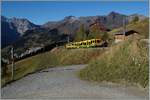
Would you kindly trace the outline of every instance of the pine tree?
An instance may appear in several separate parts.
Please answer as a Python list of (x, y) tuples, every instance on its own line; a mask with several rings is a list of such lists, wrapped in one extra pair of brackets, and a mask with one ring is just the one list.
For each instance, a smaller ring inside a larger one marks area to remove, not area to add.
[(96, 38), (100, 38), (101, 36), (100, 35), (102, 31), (100, 30), (98, 26), (94, 25), (90, 28), (90, 32), (88, 38), (89, 39)]
[(104, 33), (100, 33), (102, 34), (101, 37), (101, 38), (103, 41), (107, 41), (109, 37), (108, 33), (106, 32), (102, 32)]
[(79, 28), (75, 36), (75, 41), (81, 41), (86, 39), (86, 34), (87, 36), (84, 26), (84, 24), (82, 24)]

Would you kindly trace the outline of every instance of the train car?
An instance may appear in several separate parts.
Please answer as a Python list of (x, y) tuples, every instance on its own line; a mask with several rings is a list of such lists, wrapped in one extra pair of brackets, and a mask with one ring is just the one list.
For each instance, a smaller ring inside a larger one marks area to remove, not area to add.
[(68, 49), (82, 48), (96, 47), (98, 47), (102, 45), (103, 41), (100, 39), (89, 39), (91, 40), (86, 40), (78, 42), (73, 42), (66, 44), (65, 48), (66, 47)]

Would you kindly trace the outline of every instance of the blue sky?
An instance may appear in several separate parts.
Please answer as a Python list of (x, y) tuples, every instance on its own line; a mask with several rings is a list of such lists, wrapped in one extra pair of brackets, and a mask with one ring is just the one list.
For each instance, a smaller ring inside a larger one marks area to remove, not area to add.
[(40, 1), (21, 1), (23, 2), (15, 1), (4, 1), (6, 2), (2, 2), (2, 15), (11, 18), (11, 17), (26, 18), (36, 24), (43, 24), (48, 21), (55, 21), (63, 19), (66, 16), (70, 16), (70, 15), (78, 17), (81, 16), (89, 16), (102, 15), (106, 15), (112, 11), (113, 11), (128, 15), (136, 13), (148, 16), (148, 3), (147, 1), (139, 2), (141, 1), (125, 2), (120, 2), (114, 1), (116, 2), (109, 1), (103, 2), (105, 1), (93, 2), (64, 2)]

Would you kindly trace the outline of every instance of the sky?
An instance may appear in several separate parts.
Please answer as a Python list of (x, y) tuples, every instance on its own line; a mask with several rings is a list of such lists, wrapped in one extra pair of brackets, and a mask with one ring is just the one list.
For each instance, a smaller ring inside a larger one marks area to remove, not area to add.
[(83, 16), (89, 16), (102, 15), (106, 15), (113, 11), (123, 14), (129, 15), (137, 13), (140, 14), (147, 16), (149, 15), (148, 12), (148, 7), (149, 9), (148, 2), (149, 1), (142, 1), (144, 2), (136, 1), (128, 2), (123, 1), (121, 2), (113, 1), (109, 1), (103, 2), (105, 1), (100, 1), (78, 2), (72, 1), (72, 2), (48, 1), (7, 1), (3, 1), (2, 4), (1, 8), (2, 6), (1, 12), (2, 10), (2, 15), (7, 17), (9, 18), (14, 17), (21, 18), (25, 18), (36, 24), (40, 25), (45, 23), (49, 21), (57, 21), (62, 19), (67, 16), (71, 16), (70, 15), (78, 17)]

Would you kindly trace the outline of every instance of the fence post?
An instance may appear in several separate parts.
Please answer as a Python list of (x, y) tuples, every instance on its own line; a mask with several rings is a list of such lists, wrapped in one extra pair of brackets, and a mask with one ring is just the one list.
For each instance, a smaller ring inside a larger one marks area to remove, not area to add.
[(12, 72), (11, 70), (12, 74), (12, 80), (14, 80), (14, 48), (12, 46), (11, 50), (11, 54), (12, 66), (11, 68)]

